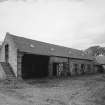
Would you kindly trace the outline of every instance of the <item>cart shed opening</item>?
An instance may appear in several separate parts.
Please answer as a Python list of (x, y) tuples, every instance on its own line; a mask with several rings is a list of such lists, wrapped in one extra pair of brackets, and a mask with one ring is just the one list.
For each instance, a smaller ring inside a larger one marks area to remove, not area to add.
[(27, 79), (40, 78), (47, 77), (48, 76), (48, 72), (49, 58), (48, 56), (37, 55), (31, 54), (24, 54), (24, 56), (22, 58), (22, 78), (25, 79)]

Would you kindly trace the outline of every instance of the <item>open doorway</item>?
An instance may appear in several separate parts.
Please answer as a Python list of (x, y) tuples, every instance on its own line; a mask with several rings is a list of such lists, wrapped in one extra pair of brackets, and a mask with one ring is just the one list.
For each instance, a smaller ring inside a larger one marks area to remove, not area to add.
[(47, 77), (48, 75), (48, 71), (49, 57), (47, 56), (38, 55), (30, 54), (24, 54), (24, 56), (22, 58), (22, 78), (25, 79), (41, 78)]
[(5, 62), (8, 63), (9, 57), (9, 45), (7, 43), (5, 46)]
[(53, 76), (57, 76), (57, 72), (59, 65), (59, 63), (53, 63)]
[(63, 63), (60, 63), (56, 62), (58, 63), (53, 63), (53, 76), (58, 76), (58, 77), (62, 76), (63, 70), (64, 72), (64, 67)]
[(82, 74), (85, 74), (85, 64), (81, 64), (81, 68)]
[(78, 64), (74, 64), (74, 71), (77, 76), (78, 74)]

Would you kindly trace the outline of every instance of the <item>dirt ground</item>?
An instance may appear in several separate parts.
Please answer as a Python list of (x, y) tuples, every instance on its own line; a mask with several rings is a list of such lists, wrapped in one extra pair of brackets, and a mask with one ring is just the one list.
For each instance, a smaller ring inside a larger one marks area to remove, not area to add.
[(105, 105), (105, 74), (95, 74), (93, 75), (88, 75), (75, 77), (63, 79), (50, 79), (36, 80), (32, 80), (17, 82), (16, 83), (12, 82), (12, 83), (5, 81), (1, 81), (0, 84), (0, 105)]

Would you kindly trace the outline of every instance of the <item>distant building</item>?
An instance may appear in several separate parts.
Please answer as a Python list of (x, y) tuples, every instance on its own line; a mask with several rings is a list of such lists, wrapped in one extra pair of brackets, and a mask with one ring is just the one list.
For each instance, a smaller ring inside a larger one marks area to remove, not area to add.
[[(16, 78), (19, 79), (37, 78), (50, 77), (65, 77), (75, 75), (79, 75), (89, 73), (93, 73), (95, 72), (94, 65), (94, 58), (90, 56), (79, 50), (65, 47), (51, 44), (38, 41), (25, 38), (13, 35), (9, 33), (7, 33), (1, 48), (0, 60), (1, 62), (0, 68), (4, 69), (8, 68), (8, 70), (3, 70), (7, 73), (5, 74), (9, 74), (13, 73)], [(10, 72), (7, 71), (11, 68)]]
[(105, 73), (105, 55), (101, 54), (95, 57), (95, 62), (97, 63), (97, 67), (98, 71), (104, 71)]
[(99, 55), (95, 57), (98, 64), (105, 65), (105, 55), (99, 54), (101, 55)]

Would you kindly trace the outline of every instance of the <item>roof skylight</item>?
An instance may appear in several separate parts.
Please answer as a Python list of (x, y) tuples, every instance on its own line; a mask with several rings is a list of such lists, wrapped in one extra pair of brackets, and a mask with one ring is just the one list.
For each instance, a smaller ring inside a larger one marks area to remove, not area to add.
[(30, 44), (30, 47), (33, 47), (31, 48), (36, 47), (32, 44)]
[(71, 51), (67, 52), (70, 54), (71, 54)]
[(56, 49), (52, 48), (51, 47), (51, 51), (54, 51)]

